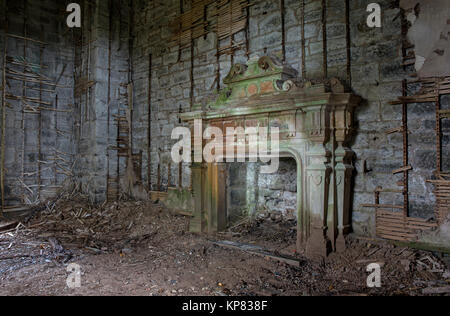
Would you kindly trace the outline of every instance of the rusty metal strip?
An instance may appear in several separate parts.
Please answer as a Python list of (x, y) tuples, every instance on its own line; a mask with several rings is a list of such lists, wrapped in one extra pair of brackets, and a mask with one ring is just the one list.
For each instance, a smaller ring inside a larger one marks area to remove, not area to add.
[[(26, 82), (23, 82), (22, 95), (21, 103), (22, 103), (21, 119), (22, 131), (22, 140), (21, 163), (21, 182), (25, 185), (25, 175), (24, 177), (25, 169), (25, 148), (26, 128), (25, 117), (26, 119), (25, 110), (25, 106), (24, 101), (27, 97)], [(24, 1), (23, 6), (24, 15), (23, 24), (23, 36), (24, 40), (23, 55), (24, 60), (27, 60), (27, 49), (28, 45), (27, 34), (27, 18), (26, 1)], [(22, 187), (22, 195), (21, 200), (22, 204), (25, 204), (25, 197), (26, 191), (25, 187)], [(42, 101), (38, 99), (37, 102), (39, 103)], [(38, 160), (39, 162), (40, 156)], [(25, 66), (24, 69), (25, 72)]]
[[(408, 167), (409, 163), (409, 153), (408, 138), (409, 134), (408, 127), (408, 111), (407, 107), (408, 107), (407, 103), (403, 103), (402, 108), (402, 118), (403, 126), (402, 124), (403, 131), (402, 129), (403, 135), (403, 165)], [(409, 213), (409, 170), (404, 171), (403, 187), (404, 203), (404, 216), (408, 217)], [(403, 97), (407, 97), (407, 81), (403, 79), (402, 87), (402, 91)]]
[(441, 128), (441, 117), (440, 113), (441, 109), (440, 100), (440, 95), (438, 90), (436, 90), (436, 99), (435, 103), (436, 107), (436, 138), (437, 158), (437, 172), (438, 176), (441, 173), (442, 169), (442, 149)]
[(323, 43), (323, 76), (325, 80), (328, 76), (328, 66), (327, 37), (327, 2), (326, 0), (322, 0), (322, 23)]
[(302, 31), (301, 36), (302, 56), (302, 77), (306, 79), (306, 48), (305, 29), (305, 0), (301, 0), (301, 27)]
[[(108, 4), (109, 16), (109, 30), (108, 47), (108, 83), (107, 102), (108, 106), (107, 113), (107, 125), (108, 141), (109, 143), (110, 128), (111, 112), (110, 108), (111, 102), (111, 58), (112, 36), (112, 0), (109, 0)], [(107, 158), (107, 186), (106, 190), (107, 194), (107, 201), (110, 201), (110, 158), (109, 151), (108, 149), (106, 154)]]
[(246, 21), (245, 38), (246, 56), (249, 61), (250, 57), (250, 41), (249, 43), (250, 35), (250, 30), (249, 26), (250, 20), (250, 10), (249, 5), (246, 9)]
[(148, 140), (147, 165), (148, 171), (147, 169), (148, 179), (148, 185), (150, 192), (152, 189), (152, 164), (151, 166), (152, 161), (151, 157), (152, 137), (152, 130), (151, 132), (152, 124), (152, 81), (153, 77), (152, 68), (153, 58), (152, 54), (149, 54), (149, 68), (148, 91)]
[(351, 42), (350, 11), (350, 0), (346, 0), (346, 8), (345, 6), (346, 14), (346, 34), (347, 48), (346, 46), (347, 54), (347, 83), (350, 88), (352, 85), (352, 72), (351, 67), (352, 69), (351, 50)]
[[(39, 157), (37, 162), (38, 176), (38, 190), (37, 188), (38, 194), (38, 200), (41, 201), (42, 181), (42, 167), (41, 162), (43, 161), (42, 146), (42, 113), (43, 112), (39, 111), (38, 118), (39, 122), (38, 137), (38, 157)], [(44, 46), (40, 46), (39, 61), (40, 66), (42, 69), (43, 63)], [(41, 82), (39, 85), (39, 100), (42, 104), (43, 100), (42, 99), (43, 97), (42, 92), (43, 86)], [(41, 23), (41, 38), (43, 38), (44, 32), (44, 27)]]
[(5, 207), (5, 142), (6, 138), (5, 136), (6, 128), (5, 130), (6, 118), (6, 75), (7, 47), (8, 41), (7, 37), (8, 25), (8, 8), (6, 5), (5, 12), (5, 33), (4, 40), (3, 63), (2, 86), (3, 86), (2, 93), (2, 118), (1, 135), (0, 164), (0, 177), (1, 203), (0, 218), (2, 218)]

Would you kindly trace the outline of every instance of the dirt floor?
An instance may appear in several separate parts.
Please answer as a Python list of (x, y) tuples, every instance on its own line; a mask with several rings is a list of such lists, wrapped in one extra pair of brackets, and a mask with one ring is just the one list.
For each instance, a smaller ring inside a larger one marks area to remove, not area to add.
[[(447, 259), (429, 253), (396, 247), (379, 241), (349, 239), (349, 250), (343, 254), (334, 254), (321, 262), (312, 262), (295, 252), (295, 219), (261, 215), (257, 220), (241, 222), (226, 233), (213, 236), (202, 236), (188, 233), (188, 217), (172, 214), (160, 204), (136, 202), (122, 202), (93, 207), (79, 197), (48, 205), (45, 210), (26, 220), (20, 225), (0, 233), (0, 295), (64, 295), (189, 296), (287, 296), (332, 295), (398, 295), (449, 294), (450, 276)], [(257, 245), (277, 256), (286, 255), (297, 258), (298, 266), (252, 253), (216, 245), (216, 241), (231, 241), (248, 245)], [(374, 289), (367, 288), (367, 265), (378, 262), (382, 268), (382, 287)], [(66, 285), (68, 264), (79, 264), (81, 271), (81, 288), (71, 289)]]

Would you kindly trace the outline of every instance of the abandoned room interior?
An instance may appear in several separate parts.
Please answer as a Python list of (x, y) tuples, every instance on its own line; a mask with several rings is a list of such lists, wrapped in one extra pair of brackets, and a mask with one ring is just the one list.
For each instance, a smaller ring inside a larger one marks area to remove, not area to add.
[(1, 107), (0, 112), (0, 295), (267, 296), (364, 295), (450, 295), (450, 4), (449, 0), (81, 0), (76, 2), (55, 0), (0, 0)]

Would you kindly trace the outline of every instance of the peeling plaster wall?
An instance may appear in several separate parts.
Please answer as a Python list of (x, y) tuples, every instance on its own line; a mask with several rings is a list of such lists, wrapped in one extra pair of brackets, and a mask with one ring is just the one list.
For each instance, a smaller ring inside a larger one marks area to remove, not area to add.
[(431, 1), (423, 0), (403, 0), (399, 2), (401, 6), (407, 13), (407, 17), (411, 24), (408, 34), (408, 39), (415, 45), (416, 63), (416, 69), (420, 77), (437, 77), (450, 76), (450, 2), (446, 0), (435, 0)]
[(444, 249), (449, 249), (450, 241), (450, 218), (449, 216), (448, 220), (443, 223), (436, 231), (428, 232), (422, 234), (419, 239), (420, 242), (426, 244), (430, 244), (436, 247), (440, 247)]

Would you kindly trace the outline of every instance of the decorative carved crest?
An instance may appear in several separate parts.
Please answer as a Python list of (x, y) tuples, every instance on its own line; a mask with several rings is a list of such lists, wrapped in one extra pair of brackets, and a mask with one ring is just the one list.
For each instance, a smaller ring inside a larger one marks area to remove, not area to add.
[(294, 69), (283, 65), (277, 60), (267, 56), (265, 56), (258, 59), (253, 59), (249, 61), (248, 65), (240, 64), (235, 64), (231, 69), (229, 74), (224, 79), (224, 83), (229, 86), (233, 85), (235, 83), (247, 80), (255, 80), (259, 78), (274, 75), (278, 75), (280, 80), (294, 79), (297, 75), (297, 71)]
[(226, 87), (220, 94), (216, 101), (210, 104), (207, 108), (214, 109), (223, 108), (242, 100), (248, 99), (255, 96), (262, 96), (273, 95), (281, 93), (316, 94), (331, 92), (339, 94), (345, 92), (344, 86), (336, 77), (328, 80), (313, 80), (299, 79), (297, 71), (274, 58), (265, 56), (260, 58), (254, 58), (249, 61), (247, 65), (243, 64), (235, 64), (223, 81)]
[(223, 80), (225, 84), (228, 84), (232, 82), (238, 78), (240, 76), (244, 75), (248, 68), (247, 65), (241, 64), (235, 64), (231, 69), (228, 75)]
[[(225, 90), (221, 92), (217, 101), (209, 106), (211, 108), (217, 108), (225, 106), (232, 101), (249, 98), (256, 95), (260, 95), (269, 94), (282, 91), (288, 91), (294, 85), (298, 72), (294, 69), (285, 65), (273, 58), (265, 56), (261, 58), (255, 58), (250, 60), (247, 65), (241, 64), (235, 64), (231, 69), (228, 75), (224, 78), (223, 82), (227, 86)], [(289, 83), (285, 84), (289, 79)]]

